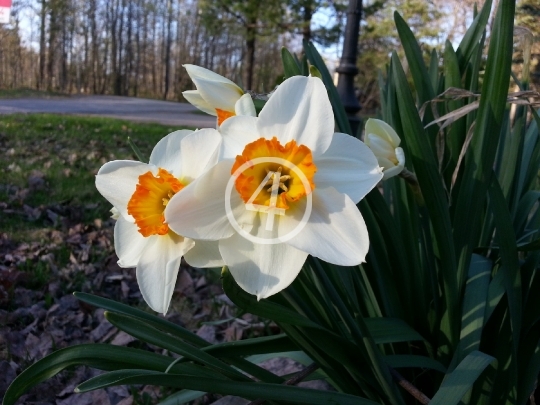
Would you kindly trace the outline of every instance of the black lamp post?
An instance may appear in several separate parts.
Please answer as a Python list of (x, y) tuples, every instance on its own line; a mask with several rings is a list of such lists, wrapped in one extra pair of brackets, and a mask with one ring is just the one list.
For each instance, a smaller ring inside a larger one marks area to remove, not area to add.
[(362, 0), (350, 0), (347, 13), (347, 19), (342, 56), (340, 60), (339, 67), (335, 70), (339, 73), (337, 89), (348, 116), (353, 136), (357, 136), (361, 120), (356, 115), (361, 108), (355, 93), (354, 82), (354, 76), (358, 73), (357, 62), (357, 52), (360, 22), (362, 10)]

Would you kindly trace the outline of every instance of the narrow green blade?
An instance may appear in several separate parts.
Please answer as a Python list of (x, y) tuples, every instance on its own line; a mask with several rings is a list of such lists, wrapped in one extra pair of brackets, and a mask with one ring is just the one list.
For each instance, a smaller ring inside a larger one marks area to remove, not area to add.
[(166, 320), (138, 309), (129, 306), (112, 300), (96, 296), (91, 294), (79, 292), (74, 292), (73, 294), (77, 299), (100, 308), (114, 312), (131, 316), (164, 331), (170, 333), (199, 347), (211, 346), (209, 345), (211, 344), (190, 331), (178, 325), (172, 323)]
[(491, 276), (492, 264), (491, 260), (479, 255), (474, 254), (469, 267), (469, 272), (462, 309), (460, 344), (461, 353), (457, 356), (458, 362), (471, 352), (479, 349), (484, 322), (485, 310)]
[(259, 398), (296, 404), (321, 405), (374, 405), (378, 403), (360, 397), (331, 391), (323, 391), (284, 385), (261, 383), (251, 383), (200, 378), (176, 374), (152, 373), (144, 370), (138, 375), (134, 372), (127, 373), (122, 370), (117, 372), (112, 372), (95, 377), (81, 384), (77, 388), (79, 392), (83, 392), (115, 385), (128, 385), (139, 384), (163, 386), (209, 392), (225, 395), (235, 395), (254, 400)]
[(347, 115), (331, 76), (322, 58), (317, 50), (311, 42), (304, 41), (304, 50), (309, 62), (317, 68), (321, 74), (331, 102), (336, 122), (340, 132), (356, 136), (356, 134), (352, 134)]
[(447, 375), (437, 392), (430, 402), (430, 405), (457, 405), (465, 394), (471, 389), (474, 383), (487, 366), (495, 359), (488, 355), (478, 351), (474, 351), (463, 359), (453, 372)]
[(463, 38), (456, 52), (459, 58), (460, 70), (463, 72), (466, 65), (472, 56), (476, 46), (482, 37), (488, 21), (492, 5), (492, 0), (487, 0), (484, 5), (480, 13), (476, 17)]
[(438, 361), (428, 357), (416, 355), (385, 355), (384, 358), (385, 362), (390, 366), (394, 368), (425, 368), (435, 370), (446, 374), (446, 368)]
[(281, 54), (285, 77), (286, 79), (297, 75), (301, 75), (300, 67), (292, 55), (284, 46), (281, 50)]
[(248, 378), (227, 364), (221, 361), (215, 357), (177, 338), (150, 326), (139, 322), (134, 318), (121, 314), (109, 312), (105, 312), (105, 318), (116, 327), (141, 340), (173, 352), (185, 357), (190, 360), (203, 364), (217, 371), (222, 373), (230, 378), (242, 380), (248, 380)]
[[(2, 405), (13, 405), (21, 395), (33, 387), (57, 374), (68, 367), (76, 365), (84, 365), (102, 370), (135, 369), (146, 368), (147, 370), (164, 371), (174, 362), (173, 358), (137, 349), (103, 344), (84, 344), (70, 347), (56, 351), (35, 363), (23, 371), (11, 384), (5, 394)], [(220, 376), (200, 366), (191, 364), (175, 364), (170, 371), (202, 376), (209, 376), (214, 375), (214, 379)]]
[(394, 13), (394, 19), (399, 36), (406, 55), (414, 82), (420, 104), (421, 104), (434, 98), (435, 94), (431, 83), (429, 74), (423, 58), (421, 49), (413, 33), (405, 21), (396, 10)]

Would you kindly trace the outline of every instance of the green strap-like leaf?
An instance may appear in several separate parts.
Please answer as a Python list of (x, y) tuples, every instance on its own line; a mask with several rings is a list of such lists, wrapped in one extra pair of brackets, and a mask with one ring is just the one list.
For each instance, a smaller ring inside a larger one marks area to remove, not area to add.
[[(513, 27), (515, 8), (515, 0), (501, 0), (499, 6), (493, 27), (477, 118), (473, 136), (464, 160), (463, 176), (457, 195), (457, 200), (455, 205), (453, 222), (455, 247), (458, 255), (469, 259), (479, 234), (470, 230), (478, 228), (478, 224), (482, 217), (481, 212), (485, 204), (488, 189), (491, 183), (492, 171), (499, 142), (506, 104), (512, 58), (513, 40)], [(458, 271), (460, 288), (464, 285), (469, 264), (465, 261)]]
[[(3, 405), (13, 405), (18, 398), (31, 388), (52, 377), (69, 366), (82, 365), (108, 371), (122, 369), (144, 369), (158, 371), (165, 371), (174, 360), (173, 358), (137, 349), (103, 344), (85, 344), (58, 350), (35, 363), (23, 371), (10, 385), (4, 396)], [(223, 378), (218, 374), (211, 370), (198, 365), (183, 363), (174, 365), (171, 370), (172, 372), (217, 378)]]
[(538, 165), (538, 158), (540, 150), (539, 123), (540, 120), (536, 111), (532, 110), (533, 116), (535, 118), (530, 124), (526, 132), (524, 143), (519, 179), (516, 190), (516, 196), (520, 197), (528, 191), (531, 183), (531, 179), (536, 179)]
[(169, 396), (165, 400), (160, 401), (158, 405), (181, 405), (191, 401), (193, 401), (201, 397), (207, 393), (202, 391), (186, 390), (181, 390)]
[(333, 81), (333, 79), (328, 70), (321, 56), (312, 43), (304, 41), (304, 50), (309, 62), (317, 68), (321, 74), (324, 83), (328, 93), (330, 101), (332, 105), (335, 118), (339, 131), (348, 134), (355, 136), (357, 134), (352, 134), (347, 115)]
[(460, 70), (463, 72), (466, 65), (475, 51), (475, 49), (483, 34), (488, 21), (492, 5), (492, 0), (487, 0), (484, 5), (480, 13), (476, 17), (463, 38), (456, 52), (459, 60)]
[(486, 304), (491, 276), (492, 264), (491, 260), (479, 255), (474, 254), (469, 267), (469, 272), (462, 309), (460, 344), (459, 346), (460, 354), (456, 356), (458, 362), (472, 351), (479, 349), (482, 332), (484, 324), (484, 318), (486, 310)]
[(164, 386), (208, 392), (226, 395), (234, 395), (254, 400), (259, 398), (268, 400), (283, 401), (288, 403), (314, 405), (376, 405), (377, 403), (364, 398), (336, 392), (316, 390), (283, 385), (262, 383), (251, 383), (200, 378), (175, 374), (151, 373), (142, 370), (139, 376), (135, 372), (122, 370), (117, 372), (112, 372), (95, 377), (79, 385), (77, 389), (81, 392), (117, 385), (149, 384), (159, 386)]
[[(213, 347), (203, 339), (184, 328), (166, 320), (145, 312), (111, 300), (84, 293), (73, 293), (77, 298), (83, 301), (91, 304), (114, 312), (131, 316), (145, 324), (153, 326), (160, 330), (167, 332), (184, 340), (198, 347), (206, 347), (207, 349), (219, 351), (223, 349), (210, 349)], [(252, 364), (244, 359), (236, 357), (230, 352), (224, 353), (222, 350), (222, 353), (214, 356), (220, 357), (223, 353), (223, 360), (235, 366), (253, 376), (265, 382), (281, 382), (282, 378), (259, 367)], [(277, 351), (283, 351), (283, 347), (279, 347)], [(252, 344), (256, 345), (257, 341)]]
[(436, 49), (433, 49), (431, 53), (429, 69), (429, 76), (432, 88), (434, 92), (438, 93), (439, 73), (439, 57)]
[(453, 372), (447, 375), (437, 392), (430, 402), (430, 405), (457, 405), (465, 394), (471, 389), (474, 383), (483, 371), (495, 358), (478, 351), (474, 351), (463, 359)]
[(536, 183), (538, 174), (537, 168), (540, 166), (540, 135), (539, 131), (540, 127), (540, 118), (539, 114), (540, 110), (536, 111), (532, 108), (531, 111), (534, 121), (530, 126), (528, 135), (526, 139), (523, 164), (527, 166), (522, 166), (521, 173), (523, 176), (520, 180), (518, 189), (520, 195), (525, 191), (533, 188)]
[(261, 337), (222, 343), (206, 347), (202, 350), (215, 356), (219, 357), (223, 356), (227, 357), (236, 356), (247, 356), (257, 354), (262, 354), (284, 352), (293, 351), (298, 349), (296, 345), (284, 334), (277, 335)]
[(135, 308), (129, 306), (112, 300), (96, 296), (91, 294), (79, 292), (75, 292), (74, 295), (77, 299), (97, 307), (114, 312), (127, 315), (140, 320), (157, 328), (172, 334), (198, 347), (210, 346), (211, 344), (190, 331), (178, 325), (172, 323), (164, 319)]
[(540, 198), (540, 191), (530, 190), (524, 194), (520, 201), (519, 201), (514, 220), (514, 229), (517, 236), (525, 232), (526, 225), (532, 210)]
[(284, 46), (281, 50), (281, 54), (284, 71), (284, 74), (286, 79), (294, 76), (301, 75), (300, 67), (295, 59), (291, 53)]
[[(467, 133), (466, 122), (466, 118), (461, 118), (454, 122), (447, 131), (446, 140), (449, 152), (449, 163), (445, 165), (445, 177), (447, 180), (448, 188), (450, 188), (450, 181), (462, 149)], [(445, 91), (451, 87), (458, 88), (462, 88), (461, 77), (461, 73), (459, 70), (458, 59), (450, 41), (446, 41), (444, 53), (444, 69)], [(449, 101), (447, 105), (448, 107), (446, 112), (454, 111), (464, 106), (462, 99), (454, 101)]]
[(492, 211), (496, 228), (495, 239), (500, 247), (501, 264), (498, 272), (502, 273), (504, 286), (508, 303), (508, 310), (510, 317), (510, 330), (507, 335), (511, 343), (508, 348), (508, 357), (501, 358), (497, 355), (500, 364), (508, 364), (507, 369), (508, 375), (505, 379), (508, 388), (504, 395), (508, 400), (514, 395), (511, 391), (516, 389), (518, 383), (517, 379), (518, 369), (517, 359), (521, 337), (522, 317), (522, 301), (521, 278), (518, 255), (515, 236), (508, 207), (502, 191), (497, 179), (493, 175), (491, 187), (489, 189), (489, 205)]
[(121, 314), (110, 312), (105, 312), (105, 318), (115, 326), (129, 334), (143, 341), (171, 351), (185, 357), (190, 360), (198, 362), (224, 374), (230, 378), (242, 380), (250, 380), (245, 376), (236, 370), (229, 365), (221, 361), (215, 357), (175, 337), (143, 323), (139, 322), (134, 318)]
[(364, 320), (369, 331), (374, 340), (377, 344), (402, 342), (411, 341), (423, 341), (424, 339), (422, 336), (406, 323), (402, 320), (397, 318), (365, 318)]
[(395, 51), (392, 56), (393, 76), (395, 83), (400, 116), (404, 135), (411, 155), (406, 158), (411, 159), (428, 210), (440, 257), (440, 264), (442, 268), (442, 275), (444, 282), (444, 296), (450, 321), (447, 326), (442, 325), (441, 329), (451, 345), (455, 345), (458, 337), (458, 328), (455, 323), (459, 300), (456, 273), (456, 260), (447, 200), (439, 172), (435, 154), (429, 143), (417, 110), (402, 66)]
[(384, 358), (385, 362), (390, 366), (394, 368), (425, 368), (435, 370), (446, 374), (446, 368), (441, 363), (434, 359), (428, 357), (416, 355), (385, 355)]
[(522, 311), (521, 298), (521, 280), (518, 255), (515, 236), (508, 207), (499, 184), (494, 177), (489, 192), (489, 204), (493, 214), (496, 227), (495, 239), (498, 243), (500, 247), (501, 267), (498, 271), (503, 272), (504, 278), (504, 284), (508, 299), (513, 335), (513, 341), (517, 351), (520, 336)]
[(411, 30), (405, 21), (396, 10), (394, 13), (394, 19), (399, 36), (406, 55), (414, 82), (420, 104), (421, 104), (434, 98), (435, 94), (430, 80), (430, 76), (426, 67), (420, 46)]

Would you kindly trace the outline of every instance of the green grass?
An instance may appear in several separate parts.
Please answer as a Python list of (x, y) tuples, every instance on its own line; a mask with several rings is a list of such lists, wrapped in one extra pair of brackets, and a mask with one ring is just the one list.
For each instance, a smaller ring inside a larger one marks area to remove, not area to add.
[[(94, 176), (102, 165), (109, 161), (119, 159), (137, 159), (127, 142), (127, 136), (131, 138), (145, 156), (149, 156), (154, 145), (163, 137), (177, 128), (155, 124), (136, 124), (121, 120), (102, 118), (93, 118), (43, 114), (26, 115), (17, 114), (0, 116), (0, 171), (0, 202), (8, 211), (8, 215), (0, 215), (0, 230), (7, 233), (13, 241), (31, 241), (36, 239), (39, 230), (45, 226), (44, 221), (50, 226), (56, 224), (50, 219), (29, 220), (24, 207), (39, 208), (46, 212), (49, 207), (55, 207), (54, 211), (66, 212), (74, 219), (84, 223), (98, 218), (103, 219), (108, 217), (111, 206), (96, 190)], [(31, 177), (43, 177), (43, 182), (36, 187), (30, 187)]]
[(39, 98), (62, 97), (66, 97), (70, 95), (64, 93), (58, 92), (45, 91), (28, 88), (19, 88), (17, 89), (0, 89), (0, 99), (5, 98)]

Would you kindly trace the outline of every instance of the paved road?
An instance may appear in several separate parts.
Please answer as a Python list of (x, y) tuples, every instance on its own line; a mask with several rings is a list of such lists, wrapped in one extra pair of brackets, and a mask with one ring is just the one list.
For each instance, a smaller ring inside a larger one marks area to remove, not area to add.
[(197, 109), (189, 104), (129, 97), (109, 96), (73, 96), (71, 97), (5, 99), (0, 99), (0, 114), (21, 113), (50, 113), (84, 115), (95, 115), (141, 122), (154, 122), (169, 125), (179, 126), (184, 125), (200, 128), (209, 127), (215, 127), (217, 118), (196, 113)]

